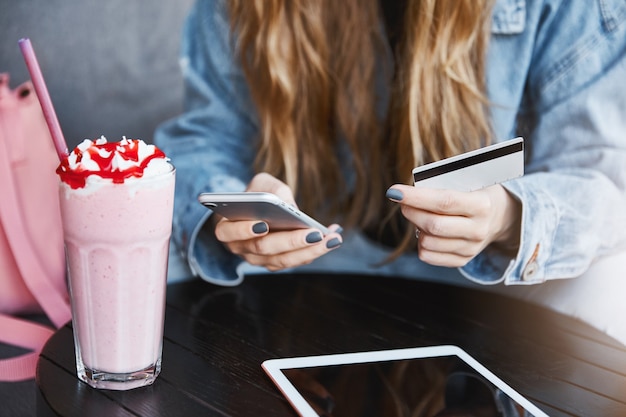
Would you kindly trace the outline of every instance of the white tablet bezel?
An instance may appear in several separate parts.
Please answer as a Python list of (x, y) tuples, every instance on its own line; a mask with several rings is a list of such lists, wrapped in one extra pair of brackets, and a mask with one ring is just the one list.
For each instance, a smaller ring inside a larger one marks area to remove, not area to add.
[(451, 345), (441, 345), (436, 346), (350, 353), (288, 358), (270, 359), (263, 362), (261, 366), (298, 413), (303, 417), (319, 417), (306, 400), (284, 374), (282, 370), (316, 367), (389, 361), (433, 357), (455, 356), (464, 362), (536, 417), (549, 417), (545, 413), (503, 381), (459, 347)]

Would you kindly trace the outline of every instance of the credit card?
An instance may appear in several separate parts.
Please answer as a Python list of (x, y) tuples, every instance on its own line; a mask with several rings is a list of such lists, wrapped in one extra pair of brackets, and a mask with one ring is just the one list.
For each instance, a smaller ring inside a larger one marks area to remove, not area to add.
[(461, 191), (473, 191), (519, 177), (524, 174), (524, 139), (519, 137), (509, 140), (418, 167), (412, 170), (415, 186), (420, 187), (442, 189), (451, 189)]

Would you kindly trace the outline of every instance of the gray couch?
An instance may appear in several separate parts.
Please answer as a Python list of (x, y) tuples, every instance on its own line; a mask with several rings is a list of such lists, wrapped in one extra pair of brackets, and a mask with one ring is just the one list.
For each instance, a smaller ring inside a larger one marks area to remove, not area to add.
[(181, 25), (193, 0), (108, 0), (104, 1), (82, 0), (69, 1), (53, 0), (0, 0), (0, 72), (10, 72), (13, 87), (29, 78), (17, 43), (20, 38), (27, 37), (31, 39), (67, 142), (70, 148), (85, 138), (93, 138), (104, 135), (111, 140), (118, 140), (122, 135), (151, 141), (154, 128), (159, 122), (180, 112), (182, 89), (178, 60)]
[[(31, 39), (68, 145), (72, 147), (84, 139), (104, 135), (111, 140), (118, 140), (122, 135), (151, 141), (156, 124), (181, 112), (182, 86), (178, 63), (181, 26), (193, 0), (75, 0), (71, 1), (51, 0), (0, 0), (0, 72), (10, 72), (12, 87), (30, 78), (17, 43), (20, 38), (27, 37)], [(33, 380), (16, 383), (0, 383), (0, 415), (5, 416), (36, 416), (37, 398), (35, 384)], [(0, 359), (21, 350), (0, 344)]]

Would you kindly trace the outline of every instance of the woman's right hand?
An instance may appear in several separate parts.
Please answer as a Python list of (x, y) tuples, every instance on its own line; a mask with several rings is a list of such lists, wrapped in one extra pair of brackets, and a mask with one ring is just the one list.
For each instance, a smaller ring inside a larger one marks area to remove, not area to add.
[[(231, 221), (214, 213), (212, 220), (215, 226), (215, 236), (227, 249), (241, 257), (250, 264), (264, 267), (271, 271), (276, 271), (308, 264), (317, 258), (340, 246), (342, 242), (342, 237), (337, 231), (341, 228), (336, 224), (329, 227), (332, 233), (324, 237), (320, 230), (312, 228), (287, 231), (272, 231), (263, 220), (245, 221)], [(296, 207), (292, 191), (286, 184), (269, 174), (265, 173), (259, 173), (253, 178), (245, 191), (250, 192), (267, 192), (275, 194), (284, 201)]]

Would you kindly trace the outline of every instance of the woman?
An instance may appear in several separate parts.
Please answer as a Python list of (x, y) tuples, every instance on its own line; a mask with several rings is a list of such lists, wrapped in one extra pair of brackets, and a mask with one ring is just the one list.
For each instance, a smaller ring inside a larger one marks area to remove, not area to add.
[[(626, 4), (617, 0), (576, 3), (553, 0), (534, 1), (506, 0), (499, 1), (415, 0), (402, 2), (311, 0), (199, 0), (187, 21), (182, 63), (186, 84), (186, 113), (160, 127), (154, 141), (174, 160), (178, 176), (174, 239), (195, 275), (220, 285), (235, 285), (254, 268), (365, 272), (469, 284), (532, 284), (584, 275), (595, 260), (626, 247), (626, 86)], [(517, 136), (526, 138), (525, 176), (471, 193), (417, 188), (411, 185), (411, 168)], [(323, 237), (315, 230), (273, 232), (262, 222), (230, 222), (211, 213), (195, 201), (199, 192), (242, 191), (271, 191), (332, 227), (333, 233)]]

